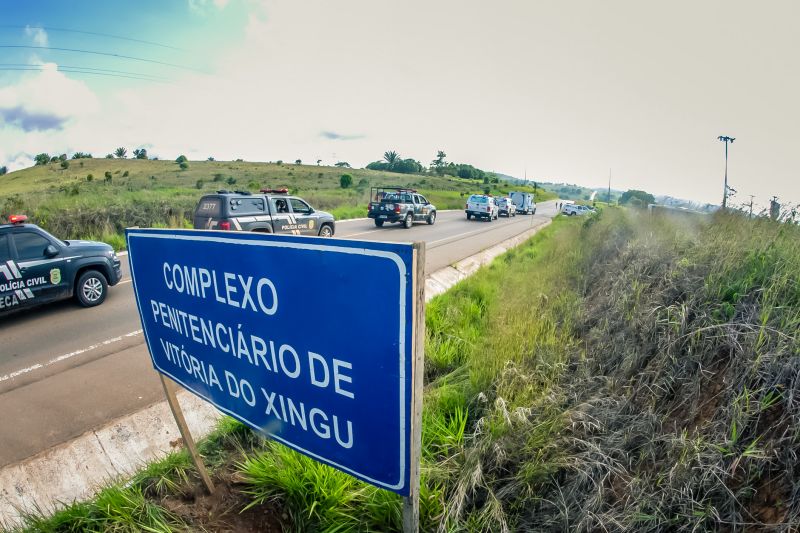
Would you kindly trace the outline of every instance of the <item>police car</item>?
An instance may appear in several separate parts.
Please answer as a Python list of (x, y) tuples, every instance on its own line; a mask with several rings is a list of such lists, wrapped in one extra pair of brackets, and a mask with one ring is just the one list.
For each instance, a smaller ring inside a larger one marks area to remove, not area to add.
[(207, 229), (262, 232), (267, 233), (332, 237), (335, 231), (335, 219), (330, 213), (316, 210), (301, 198), (289, 195), (287, 189), (262, 189), (258, 195), (249, 192), (221, 190), (215, 193), (203, 196), (198, 203), (193, 216), (194, 229)]
[(0, 224), (0, 315), (58, 300), (75, 297), (79, 304), (85, 307), (98, 306), (105, 300), (109, 286), (117, 285), (122, 276), (120, 261), (112, 247), (105, 243), (79, 240), (62, 241), (35, 225), (26, 223), (27, 217), (23, 215), (10, 215), (8, 224)]

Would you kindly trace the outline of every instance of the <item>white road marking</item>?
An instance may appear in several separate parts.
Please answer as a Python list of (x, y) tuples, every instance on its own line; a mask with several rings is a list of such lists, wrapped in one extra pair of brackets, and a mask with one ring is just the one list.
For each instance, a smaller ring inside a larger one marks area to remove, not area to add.
[(0, 376), (0, 383), (15, 378), (21, 375), (45, 368), (53, 364), (60, 362), (96, 349), (105, 346), (136, 336), (141, 335), (143, 331), (140, 329), (132, 332), (97, 343), (89, 346), (51, 359), (43, 364), (38, 363), (34, 365), (14, 371), (6, 375)]

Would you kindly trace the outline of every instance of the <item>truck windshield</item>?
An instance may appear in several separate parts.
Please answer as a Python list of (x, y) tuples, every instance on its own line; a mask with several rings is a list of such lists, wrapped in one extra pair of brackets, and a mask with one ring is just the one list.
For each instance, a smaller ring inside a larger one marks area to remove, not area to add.
[(487, 197), (483, 196), (474, 196), (470, 197), (469, 201), (473, 203), (481, 203), (479, 204), (487, 203), (488, 199)]
[(409, 194), (395, 193), (388, 193), (383, 197), (382, 201), (387, 202), (398, 202), (411, 203), (411, 198)]

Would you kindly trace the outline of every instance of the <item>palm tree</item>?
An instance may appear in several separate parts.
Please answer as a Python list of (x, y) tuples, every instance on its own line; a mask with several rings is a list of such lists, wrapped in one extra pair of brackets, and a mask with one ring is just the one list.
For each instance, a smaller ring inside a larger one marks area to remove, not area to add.
[(391, 150), (393, 151), (387, 151), (385, 152), (383, 157), (386, 162), (391, 166), (395, 164), (395, 163), (399, 158), (399, 154), (395, 151)]
[(114, 155), (118, 158), (125, 158), (127, 153), (127, 151), (124, 147), (120, 147), (115, 150)]

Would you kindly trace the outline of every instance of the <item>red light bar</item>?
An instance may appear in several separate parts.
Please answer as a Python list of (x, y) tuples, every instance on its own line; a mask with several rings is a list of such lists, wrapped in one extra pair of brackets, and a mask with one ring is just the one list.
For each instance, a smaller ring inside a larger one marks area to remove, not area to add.
[(22, 223), (26, 221), (27, 221), (28, 217), (25, 215), (10, 215), (8, 221), (13, 224)]
[(284, 188), (280, 189), (261, 189), (260, 191), (261, 193), (274, 194), (286, 194), (289, 192), (287, 188)]

